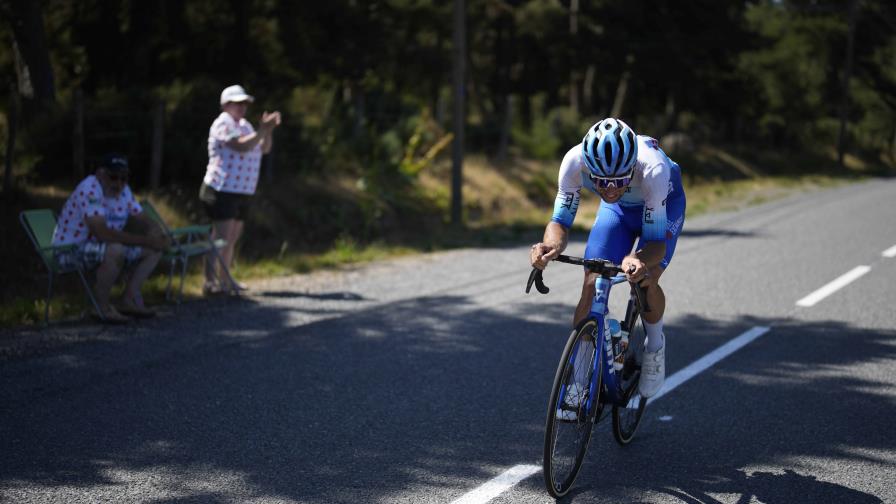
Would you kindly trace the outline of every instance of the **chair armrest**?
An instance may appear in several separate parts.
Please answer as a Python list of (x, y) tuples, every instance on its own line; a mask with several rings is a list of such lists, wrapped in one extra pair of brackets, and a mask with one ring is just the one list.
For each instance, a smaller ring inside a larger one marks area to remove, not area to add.
[(193, 225), (181, 227), (171, 230), (170, 233), (172, 236), (176, 236), (196, 234), (209, 234), (211, 231), (211, 225)]
[(52, 245), (39, 248), (40, 252), (52, 251), (55, 252), (57, 251), (72, 250), (76, 249), (78, 245), (76, 244), (66, 244), (64, 245)]

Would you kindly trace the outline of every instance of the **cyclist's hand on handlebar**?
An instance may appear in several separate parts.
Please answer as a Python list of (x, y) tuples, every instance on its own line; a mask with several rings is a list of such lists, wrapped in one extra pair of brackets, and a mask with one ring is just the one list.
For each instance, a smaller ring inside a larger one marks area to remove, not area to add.
[(537, 243), (532, 246), (530, 252), (530, 264), (535, 268), (542, 270), (544, 270), (547, 265), (547, 263), (556, 258), (560, 254), (560, 250), (544, 243)]
[(646, 264), (635, 256), (626, 256), (623, 260), (621, 266), (626, 273), (627, 280), (631, 282), (641, 282), (648, 276), (648, 268)]

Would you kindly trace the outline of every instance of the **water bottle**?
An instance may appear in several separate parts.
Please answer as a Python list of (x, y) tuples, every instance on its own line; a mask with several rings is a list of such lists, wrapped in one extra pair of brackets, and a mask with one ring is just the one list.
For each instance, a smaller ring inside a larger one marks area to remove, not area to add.
[(623, 367), (625, 360), (625, 354), (628, 347), (628, 333), (623, 331), (619, 321), (612, 318), (607, 318), (607, 328), (609, 333), (614, 355), (614, 361), (613, 365), (615, 371), (620, 371)]

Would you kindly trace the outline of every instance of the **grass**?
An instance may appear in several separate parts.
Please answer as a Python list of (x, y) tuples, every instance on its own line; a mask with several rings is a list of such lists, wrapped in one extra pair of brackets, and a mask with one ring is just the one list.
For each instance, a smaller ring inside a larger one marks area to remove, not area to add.
[[(326, 180), (297, 179), (259, 190), (233, 272), (236, 279), (247, 281), (341, 267), (409, 254), (461, 247), (527, 243), (539, 240), (550, 213), (556, 189), (556, 163), (521, 160), (497, 166), (481, 156), (468, 156), (464, 166), (464, 227), (457, 228), (446, 222), (450, 211), (450, 165), (446, 160), (426, 167), (415, 180), (414, 193), (398, 205), (374, 200), (362, 191), (353, 176)], [(840, 179), (824, 160), (799, 160), (818, 168), (809, 174), (791, 171), (795, 165), (789, 158), (772, 155), (749, 161), (735, 150), (704, 149), (681, 159), (688, 202), (687, 218), (711, 212), (731, 211), (781, 198), (798, 191), (818, 190), (861, 177), (881, 174), (854, 159), (847, 160), (851, 175)], [(32, 325), (43, 320), (46, 277), (30, 246), (14, 219), (21, 208), (60, 208), (68, 192), (64, 187), (40, 186), (4, 198), (2, 232), (13, 233), (1, 248), (7, 264), (18, 266), (3, 272), (10, 280), (4, 289), (0, 314), (0, 326)], [(201, 212), (191, 189), (173, 187), (147, 196), (171, 227), (201, 221)], [(84, 313), (89, 304), (74, 274), (57, 287), (51, 307), (51, 320), (72, 318)], [(144, 287), (144, 298), (151, 304), (164, 303), (167, 267), (161, 265)], [(598, 209), (598, 197), (584, 194), (574, 230), (587, 233)], [(203, 280), (200, 260), (191, 261), (183, 294), (188, 299), (200, 297)], [(376, 218), (367, 215), (374, 209)]]

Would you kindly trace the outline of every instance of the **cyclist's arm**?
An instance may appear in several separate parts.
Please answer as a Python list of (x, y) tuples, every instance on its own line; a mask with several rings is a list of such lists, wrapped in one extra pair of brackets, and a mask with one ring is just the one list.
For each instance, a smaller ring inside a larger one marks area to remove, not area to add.
[(669, 190), (669, 170), (661, 164), (657, 164), (644, 169), (644, 176), (642, 188), (645, 200), (642, 218), (642, 234), (644, 246), (625, 258), (622, 263), (623, 269), (627, 270), (634, 266), (636, 271), (633, 277), (640, 278), (645, 269), (661, 264), (666, 252), (666, 234), (667, 228), (666, 201)]
[(644, 243), (644, 247), (634, 252), (627, 257), (638, 259), (648, 267), (659, 265), (665, 256), (666, 250), (666, 245), (665, 241), (649, 241)]
[(568, 242), (568, 232), (566, 228), (559, 224), (553, 221), (547, 224), (542, 242), (533, 245), (530, 252), (530, 264), (534, 267), (540, 269), (544, 269), (550, 261), (554, 260), (566, 247)]
[(568, 230), (572, 225), (578, 209), (581, 185), (581, 170), (580, 147), (575, 146), (567, 152), (562, 161), (558, 179), (558, 191), (555, 201), (552, 218), (545, 229), (542, 242), (533, 245), (530, 257), (530, 261), (533, 267), (542, 269), (566, 248), (568, 241)]

